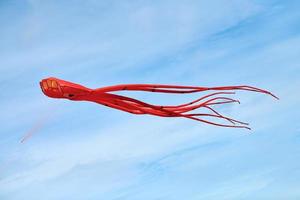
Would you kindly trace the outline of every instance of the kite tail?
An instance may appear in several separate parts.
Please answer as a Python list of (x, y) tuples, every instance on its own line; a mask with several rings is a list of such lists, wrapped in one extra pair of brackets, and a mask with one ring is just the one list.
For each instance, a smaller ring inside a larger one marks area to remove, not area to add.
[(272, 96), (277, 99), (279, 98), (270, 92), (269, 91), (254, 87), (250, 86), (243, 85), (241, 86), (232, 86), (212, 87), (208, 87), (186, 86), (169, 85), (149, 84), (124, 84), (122, 85), (118, 85), (100, 88), (93, 90), (96, 92), (104, 92), (125, 91), (123, 90), (132, 91), (145, 91), (149, 92), (168, 93), (175, 93), (179, 94), (188, 93), (193, 93), (206, 91), (211, 90), (223, 91), (228, 90), (241, 90), (250, 91), (267, 94)]
[(251, 91), (255, 92), (262, 93), (270, 95), (275, 98), (278, 99), (279, 99), (279, 98), (270, 92), (269, 91), (254, 87), (250, 86), (225, 86), (223, 87), (213, 87), (208, 89), (211, 90), (240, 90)]
[[(146, 114), (164, 117), (182, 117), (198, 121), (217, 126), (235, 128), (244, 128), (249, 129), (248, 124), (222, 115), (213, 108), (211, 107), (213, 106), (232, 103), (239, 103), (241, 101), (224, 96), (225, 95), (231, 95), (236, 93), (231, 90), (242, 90), (262, 93), (273, 96), (274, 98), (279, 99), (269, 91), (249, 86), (234, 86), (212, 87), (202, 87), (184, 86), (162, 85), (140, 84), (132, 84), (130, 85), (118, 85), (94, 90), (94, 95), (101, 95), (96, 99), (99, 99), (98, 103), (117, 109), (134, 114)], [(120, 91), (121, 90), (128, 90), (143, 91), (167, 93), (193, 93), (211, 90), (219, 91), (204, 96), (188, 103), (172, 106), (152, 105), (139, 100), (124, 96), (108, 93), (114, 91)], [(205, 112), (199, 113), (192, 113), (190, 112), (201, 108), (205, 110)], [(212, 119), (221, 120), (220, 123), (212, 121)]]
[[(146, 114), (158, 116), (163, 117), (182, 117), (198, 121), (217, 126), (236, 128), (244, 128), (249, 129), (248, 124), (222, 115), (218, 112), (209, 106), (220, 104), (234, 103), (235, 102), (239, 103), (239, 101), (231, 98), (219, 96), (211, 98), (216, 95), (225, 94), (235, 94), (232, 92), (218, 92), (216, 93), (210, 94), (188, 103), (175, 106), (166, 106), (154, 105), (143, 102), (132, 98), (114, 94), (105, 94), (105, 96), (102, 95), (102, 99), (97, 102), (99, 103), (120, 110), (134, 114)], [(217, 123), (209, 120), (203, 119), (203, 117), (208, 118), (224, 120), (231, 124), (221, 123)], [(189, 112), (200, 108), (203, 108), (210, 113), (189, 113)]]

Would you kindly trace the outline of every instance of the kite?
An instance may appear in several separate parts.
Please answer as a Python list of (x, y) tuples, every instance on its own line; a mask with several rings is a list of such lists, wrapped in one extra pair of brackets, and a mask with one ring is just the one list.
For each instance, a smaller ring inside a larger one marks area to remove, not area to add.
[[(171, 85), (149, 84), (126, 84), (103, 87), (95, 89), (91, 89), (78, 84), (52, 77), (41, 80), (40, 85), (42, 90), (45, 95), (52, 98), (62, 98), (74, 101), (86, 101), (93, 102), (116, 109), (130, 113), (139, 115), (146, 114), (162, 117), (181, 117), (190, 119), (221, 127), (242, 128), (250, 129), (247, 123), (242, 122), (222, 115), (213, 108), (216, 105), (232, 103), (241, 103), (237, 100), (224, 96), (225, 95), (235, 94), (234, 90), (243, 90), (267, 94), (272, 96), (277, 99), (279, 99), (269, 91), (249, 86), (234, 86), (212, 87), (183, 86)], [(136, 99), (111, 93), (118, 91), (140, 91), (164, 93), (182, 94), (202, 92), (205, 91), (216, 91), (207, 95), (206, 95), (191, 102), (174, 106), (165, 106), (149, 104)], [(190, 113), (192, 111), (200, 108), (206, 109), (209, 113)], [(208, 120), (207, 118), (217, 119), (219, 121), (225, 121), (223, 122), (216, 122)]]

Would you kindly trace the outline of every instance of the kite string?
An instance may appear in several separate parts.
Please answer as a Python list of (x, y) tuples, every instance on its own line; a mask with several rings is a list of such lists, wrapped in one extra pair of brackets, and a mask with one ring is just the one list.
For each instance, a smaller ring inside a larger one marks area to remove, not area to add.
[(55, 112), (52, 112), (58, 109), (54, 109), (54, 107), (57, 108), (58, 106), (57, 102), (56, 104), (49, 106), (47, 110), (45, 112), (34, 124), (22, 137), (20, 141), (20, 143), (24, 143), (28, 140), (35, 134), (42, 129), (49, 120), (53, 114)]

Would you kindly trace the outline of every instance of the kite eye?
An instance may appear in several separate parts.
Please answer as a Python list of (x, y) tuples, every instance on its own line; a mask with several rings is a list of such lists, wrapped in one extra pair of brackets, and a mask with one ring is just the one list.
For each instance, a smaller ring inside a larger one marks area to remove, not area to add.
[(51, 86), (51, 80), (48, 79), (47, 82), (47, 84), (50, 88)]
[(58, 88), (58, 85), (56, 81), (52, 81), (51, 85), (52, 87), (53, 88)]
[(40, 87), (41, 85), (42, 90), (47, 96), (55, 98), (63, 98), (61, 88), (58, 81), (50, 79), (45, 79), (40, 82)]
[(47, 90), (48, 88), (48, 86), (46, 82), (44, 80), (42, 83), (44, 89)]
[(72, 94), (67, 95), (70, 97), (71, 97), (75, 96)]

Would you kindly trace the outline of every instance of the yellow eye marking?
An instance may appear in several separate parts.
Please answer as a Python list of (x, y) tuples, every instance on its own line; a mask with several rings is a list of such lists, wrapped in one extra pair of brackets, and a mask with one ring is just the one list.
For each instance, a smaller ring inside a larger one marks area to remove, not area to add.
[(54, 88), (58, 88), (57, 82), (56, 81), (52, 81), (52, 85), (50, 85)]
[(47, 80), (47, 84), (50, 88), (51, 86), (51, 80)]
[(44, 81), (42, 83), (43, 85), (43, 87), (46, 91), (48, 88), (47, 83)]

